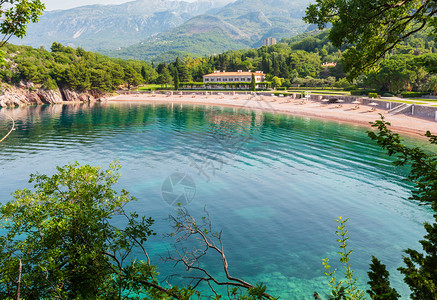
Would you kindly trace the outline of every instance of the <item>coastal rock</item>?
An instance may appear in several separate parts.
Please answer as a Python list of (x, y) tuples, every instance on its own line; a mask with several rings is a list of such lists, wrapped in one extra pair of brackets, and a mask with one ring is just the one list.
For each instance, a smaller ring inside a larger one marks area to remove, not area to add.
[(63, 99), (62, 100), (62, 96), (59, 90), (53, 91), (55, 90), (39, 90), (38, 89), (37, 94), (43, 103), (49, 104), (53, 104), (62, 103)]
[(35, 89), (33, 85), (28, 84), (21, 82), (19, 87), (11, 86), (9, 85), (3, 86), (3, 91), (1, 96), (0, 94), (0, 107), (23, 106), (28, 105), (51, 104), (58, 104), (66, 101), (71, 102), (93, 102), (101, 96), (96, 94), (84, 93), (80, 93), (66, 89), (47, 90), (43, 89)]
[(79, 98), (79, 94), (77, 92), (65, 89), (61, 89), (61, 92), (63, 96), (65, 102), (66, 101), (71, 102), (75, 102), (80, 101)]

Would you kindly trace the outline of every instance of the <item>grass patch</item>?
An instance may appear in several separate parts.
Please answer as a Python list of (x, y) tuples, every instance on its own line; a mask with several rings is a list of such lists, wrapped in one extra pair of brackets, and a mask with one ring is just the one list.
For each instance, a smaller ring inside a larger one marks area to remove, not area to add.
[(312, 95), (313, 94), (332, 95), (339, 95), (350, 96), (350, 92), (349, 91), (339, 90), (329, 90), (331, 89), (325, 90), (314, 90), (308, 89), (306, 90), (300, 89), (298, 90), (290, 90), (287, 92), (294, 93), (305, 93), (306, 91), (310, 91)]
[(142, 86), (137, 89), (139, 91), (153, 91), (157, 89), (170, 89), (168, 90), (174, 89), (174, 86), (172, 85), (167, 85), (167, 87), (163, 86), (159, 84), (148, 84), (143, 86)]

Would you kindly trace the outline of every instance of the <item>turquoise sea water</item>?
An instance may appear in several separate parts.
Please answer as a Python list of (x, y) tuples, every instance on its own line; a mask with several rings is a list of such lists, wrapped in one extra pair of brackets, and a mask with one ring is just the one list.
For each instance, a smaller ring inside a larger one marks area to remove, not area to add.
[[(323, 274), (322, 258), (329, 257), (333, 265), (338, 267), (334, 218), (340, 216), (349, 217), (350, 244), (353, 249), (352, 265), (361, 285), (365, 288), (366, 274), (372, 253), (387, 265), (392, 275), (392, 283), (405, 298), (409, 293), (396, 269), (402, 264), (402, 250), (408, 247), (419, 248), (418, 240), (424, 235), (422, 223), (431, 220), (431, 211), (408, 199), (410, 186), (402, 181), (408, 170), (393, 167), (391, 159), (369, 140), (363, 127), (335, 123), (308, 118), (216, 107), (169, 105), (151, 105), (127, 103), (91, 105), (42, 106), (0, 111), (14, 115), (18, 129), (4, 142), (0, 144), (0, 202), (4, 203), (12, 198), (10, 194), (18, 188), (28, 187), (29, 174), (37, 172), (50, 174), (55, 171), (55, 166), (77, 161), (106, 167), (115, 159), (120, 160), (122, 167), (119, 185), (139, 199), (127, 208), (156, 219), (155, 230), (159, 235), (147, 244), (153, 260), (166, 275), (174, 271), (160, 260), (172, 249), (170, 239), (163, 239), (162, 234), (170, 230), (166, 217), (175, 211), (163, 193), (169, 189), (165, 182), (172, 174), (183, 174), (192, 179), (196, 189), (185, 189), (180, 185), (176, 187), (175, 195), (187, 192), (189, 203), (186, 207), (193, 215), (200, 217), (205, 206), (217, 231), (221, 229), (231, 274), (253, 283), (262, 282), (267, 283), (269, 292), (284, 299), (310, 299), (315, 290), (322, 295), (328, 292), (327, 279)], [(219, 277), (222, 270), (219, 257), (211, 257), (201, 262)], [(9, 125), (5, 118), (0, 117), (0, 134), (6, 132)]]

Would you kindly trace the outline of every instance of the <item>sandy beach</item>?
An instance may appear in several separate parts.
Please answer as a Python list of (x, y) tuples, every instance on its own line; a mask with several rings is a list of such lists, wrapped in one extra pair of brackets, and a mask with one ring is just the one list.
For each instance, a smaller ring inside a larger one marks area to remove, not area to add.
[(337, 104), (326, 104), (322, 102), (314, 101), (308, 101), (303, 104), (301, 100), (293, 100), (283, 97), (241, 95), (172, 95), (170, 96), (162, 94), (131, 94), (112, 97), (107, 99), (110, 102), (123, 102), (127, 101), (132, 102), (136, 101), (148, 103), (179, 103), (195, 105), (208, 105), (230, 107), (236, 107), (270, 112), (305, 116), (365, 126), (370, 128), (370, 123), (380, 118), (379, 114), (384, 115), (386, 120), (392, 124), (392, 130), (400, 133), (418, 136), (423, 136), (428, 129), (434, 134), (437, 134), (437, 122), (421, 118), (400, 114), (395, 115), (387, 113), (387, 110), (376, 109), (366, 105), (359, 105), (358, 110), (356, 104), (347, 103)]

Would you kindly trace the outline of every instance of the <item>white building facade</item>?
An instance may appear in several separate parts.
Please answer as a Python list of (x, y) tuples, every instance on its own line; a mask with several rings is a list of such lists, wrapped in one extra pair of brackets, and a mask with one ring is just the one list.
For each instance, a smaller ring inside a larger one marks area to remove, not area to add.
[(246, 72), (240, 70), (236, 72), (214, 71), (214, 73), (208, 74), (203, 76), (203, 83), (210, 88), (218, 88), (239, 89), (237, 88), (245, 89), (249, 88), (250, 84), (252, 80), (252, 73), (255, 78), (256, 87), (258, 88), (262, 85), (264, 85), (265, 79), (265, 74), (261, 71), (251, 72), (250, 70)]

